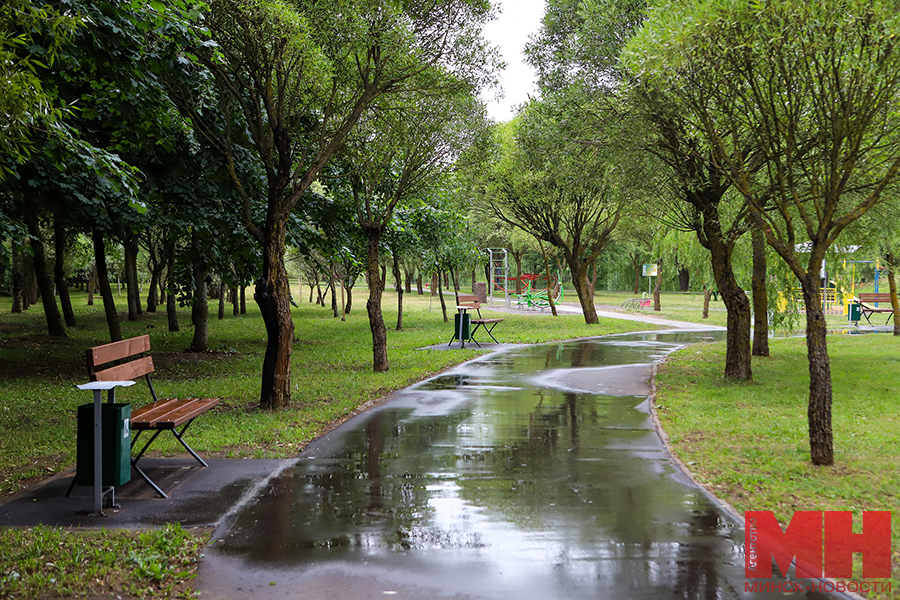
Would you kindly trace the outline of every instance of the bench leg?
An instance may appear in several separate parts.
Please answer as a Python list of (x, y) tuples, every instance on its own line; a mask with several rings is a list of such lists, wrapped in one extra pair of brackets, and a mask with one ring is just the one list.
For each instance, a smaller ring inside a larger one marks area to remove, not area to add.
[(489, 328), (485, 326), (485, 329), (490, 337), (494, 340), (494, 342), (499, 344), (500, 342), (493, 336), (492, 331), (496, 326), (499, 323), (495, 323)]
[(180, 432), (173, 428), (172, 431), (173, 434), (187, 451), (204, 467), (208, 467), (208, 464), (200, 457), (197, 454), (184, 440), (182, 436), (193, 421), (192, 419), (186, 423)]
[(474, 336), (477, 331), (483, 325), (480, 323), (476, 323), (476, 325), (474, 329), (470, 332), (470, 341), (475, 343), (478, 347), (481, 347), (481, 344), (476, 340)]
[[(160, 489), (138, 465), (139, 460), (140, 460), (145, 452), (157, 437), (162, 430), (156, 430), (151, 437), (134, 458), (133, 456), (131, 463), (132, 467), (145, 482), (149, 485), (163, 498), (168, 498), (167, 494)], [(136, 445), (144, 430), (138, 430), (132, 442), (132, 449)]]

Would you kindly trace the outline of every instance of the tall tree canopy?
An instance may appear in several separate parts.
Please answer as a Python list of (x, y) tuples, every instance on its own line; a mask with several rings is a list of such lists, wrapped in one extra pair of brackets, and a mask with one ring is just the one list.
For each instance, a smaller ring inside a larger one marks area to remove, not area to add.
[[(481, 37), (481, 27), (493, 12), (486, 0), (421, 0), (402, 3), (387, 3), (368, 0), (317, 1), (298, 3), (276, 0), (212, 0), (207, 18), (210, 40), (196, 52), (212, 77), (212, 87), (174, 87), (180, 106), (224, 157), (243, 204), (240, 209), (247, 229), (263, 246), (263, 269), (254, 294), (266, 324), (268, 340), (264, 362), (260, 405), (280, 409), (290, 402), (290, 359), (294, 335), (289, 302), (289, 287), (284, 262), (286, 228), (289, 215), (362, 118), (379, 110), (383, 97), (405, 92), (419, 98), (441, 93), (447, 71), (475, 89), (489, 81), (494, 57)], [(238, 145), (247, 143), (265, 173), (266, 218), (261, 222), (252, 217), (254, 200), (236, 167)]]
[(806, 310), (810, 384), (808, 412), (811, 459), (817, 465), (831, 465), (834, 460), (831, 420), (832, 389), (819, 277), (826, 251), (849, 225), (883, 199), (885, 189), (894, 183), (900, 166), (900, 120), (896, 119), (900, 95), (900, 57), (895, 44), (900, 29), (899, 4), (893, 1), (833, 0), (812, 3), (793, 0), (748, 3), (735, 0), (718, 0), (699, 3), (669, 2), (652, 12), (650, 22), (641, 32), (628, 59), (634, 71), (657, 81), (689, 109), (693, 125), (713, 151), (712, 157), (746, 199), (749, 211), (770, 244), (801, 282)]

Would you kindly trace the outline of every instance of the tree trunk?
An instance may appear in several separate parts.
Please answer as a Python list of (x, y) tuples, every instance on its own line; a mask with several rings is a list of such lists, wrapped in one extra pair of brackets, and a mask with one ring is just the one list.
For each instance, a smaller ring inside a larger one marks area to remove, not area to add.
[(331, 302), (333, 314), (334, 319), (339, 317), (339, 312), (335, 286), (335, 277), (333, 271), (330, 277), (329, 286), (331, 294)]
[[(544, 247), (542, 242), (538, 240), (541, 252), (544, 260), (546, 275), (548, 282), (548, 299), (550, 306), (552, 315), (558, 318), (558, 314), (555, 302), (553, 296), (553, 291), (551, 281), (551, 275), (549, 261)], [(560, 286), (562, 282), (558, 282)]]
[[(39, 289), (34, 265), (33, 252), (27, 251), (22, 254), (23, 262), (23, 309), (26, 310), (32, 305), (36, 304), (39, 296)], [(26, 246), (31, 249), (31, 243), (27, 240)]]
[(14, 240), (11, 245), (12, 260), (11, 283), (12, 303), (11, 312), (17, 314), (22, 313), (23, 280), (22, 257), (17, 243)]
[(710, 250), (714, 278), (727, 310), (727, 327), (725, 379), (752, 381), (750, 327), (750, 304), (746, 294), (737, 281), (732, 267), (732, 254), (734, 245), (727, 242), (722, 231), (718, 211), (718, 204), (722, 194), (717, 189), (698, 191), (694, 205), (702, 208), (702, 230), (697, 232), (705, 241), (704, 245)]
[(227, 288), (224, 280), (220, 279), (219, 289), (218, 308), (218, 314), (217, 316), (219, 320), (223, 320), (225, 316), (225, 309)]
[(76, 320), (65, 276), (64, 267), (64, 262), (66, 246), (66, 242), (65, 231), (58, 217), (54, 214), (54, 239), (55, 251), (54, 280), (59, 297), (65, 323), (67, 327), (76, 327)]
[(104, 240), (102, 232), (97, 229), (93, 229), (93, 244), (98, 285), (103, 302), (111, 342), (121, 341), (122, 335), (114, 298), (111, 288), (106, 260)]
[(753, 334), (752, 355), (765, 357), (769, 356), (768, 330), (768, 302), (766, 284), (767, 267), (766, 260), (766, 246), (764, 233), (759, 227), (755, 226), (751, 229), (753, 252), (753, 262), (751, 282), (751, 286), (753, 297)]
[(597, 274), (597, 260), (595, 259), (592, 263), (592, 273), (590, 285), (591, 285), (591, 297), (593, 302), (596, 290)]
[(94, 294), (97, 287), (97, 272), (96, 265), (92, 265), (91, 272), (87, 284), (87, 306), (93, 306), (94, 302)]
[(892, 253), (886, 254), (887, 268), (887, 275), (893, 312), (893, 336), (900, 336), (900, 301), (898, 301), (897, 287), (894, 270), (894, 257)]
[(657, 261), (657, 270), (656, 281), (653, 290), (653, 296), (654, 312), (661, 312), (661, 298), (660, 294), (661, 288), (661, 280), (663, 261), (661, 259)]
[[(448, 269), (451, 283), (457, 281), (457, 275), (454, 270), (452, 266), (449, 266)], [(454, 287), (454, 297), (455, 305), (458, 306), (459, 304), (459, 291), (458, 287)]]
[(403, 306), (403, 297), (404, 291), (399, 262), (396, 251), (392, 252), (393, 258), (393, 274), (397, 283), (396, 289), (398, 296), (398, 312), (396, 328), (397, 331), (402, 330)]
[[(599, 320), (592, 299), (589, 288), (587, 273), (587, 266), (583, 260), (578, 256), (577, 252), (572, 252), (567, 249), (563, 249), (565, 258), (572, 276), (572, 283), (580, 302), (585, 320), (586, 324), (598, 324)], [(551, 283), (548, 280), (548, 288)], [(547, 291), (549, 296), (550, 290)]]
[(158, 255), (151, 239), (148, 245), (149, 261), (149, 265), (151, 275), (147, 299), (147, 313), (156, 313), (160, 300), (159, 291), (162, 272), (165, 265)]
[(832, 386), (829, 357), (827, 352), (826, 325), (822, 308), (818, 268), (810, 269), (800, 281), (803, 293), (807, 317), (806, 331), (810, 381), (810, 392), (808, 408), (809, 437), (811, 461), (814, 465), (828, 466), (834, 464), (833, 441), (831, 420)]
[(385, 283), (379, 271), (379, 249), (381, 230), (376, 227), (367, 227), (365, 231), (367, 236), (367, 248), (366, 265), (369, 293), (366, 305), (373, 345), (373, 372), (386, 372), (389, 368), (387, 352), (387, 340), (386, 329), (381, 308), (381, 299)]
[(344, 314), (350, 314), (352, 307), (352, 299), (353, 301), (352, 293), (352, 289), (349, 285), (345, 285), (345, 290), (347, 295), (346, 298), (346, 303), (344, 306)]
[[(517, 278), (516, 279), (515, 292), (517, 295), (522, 293), (522, 277), (521, 252), (513, 252), (513, 256), (516, 267)], [(548, 284), (549, 286), (549, 279)]]
[(177, 316), (176, 289), (175, 275), (176, 253), (176, 241), (173, 239), (168, 241), (166, 248), (167, 282), (166, 303), (166, 307), (168, 327), (168, 332), (178, 332), (180, 328)]
[(263, 365), (260, 406), (266, 409), (277, 409), (286, 408), (290, 403), (290, 363), (294, 334), (294, 324), (291, 316), (289, 298), (289, 282), (284, 263), (286, 227), (284, 218), (268, 217), (267, 222), (264, 250), (263, 276), (257, 282), (254, 298), (259, 307), (267, 332), (267, 344)]
[(709, 319), (709, 310), (711, 294), (711, 290), (707, 287), (704, 291), (704, 299), (702, 317), (704, 319)]
[(415, 279), (417, 288), (417, 295), (424, 295), (423, 283), (422, 274), (420, 270), (416, 275)]
[(209, 309), (207, 285), (206, 281), (207, 275), (207, 267), (205, 261), (200, 252), (199, 236), (195, 230), (192, 236), (192, 248), (193, 252), (192, 269), (194, 284), (191, 318), (194, 331), (190, 350), (196, 352), (203, 352), (208, 350), (208, 315)]
[(47, 270), (44, 246), (37, 217), (34, 213), (29, 213), (26, 218), (29, 233), (32, 237), (31, 244), (35, 273), (45, 314), (49, 336), (65, 337), (65, 327), (55, 298), (53, 280)]
[(439, 272), (435, 272), (432, 276), (430, 290), (431, 296), (436, 296), (440, 287), (440, 283), (439, 279), (440, 277)]
[(406, 269), (404, 270), (405, 280), (405, 293), (412, 293), (412, 285), (414, 278), (414, 271)]
[(138, 287), (137, 264), (137, 255), (138, 247), (137, 240), (133, 233), (128, 232), (125, 236), (124, 243), (124, 266), (126, 285), (126, 292), (128, 311), (128, 321), (136, 321), (141, 312), (139, 292)]
[(236, 286), (231, 291), (232, 312), (232, 316), (236, 317), (239, 316), (239, 292)]
[(684, 267), (680, 267), (678, 271), (679, 287), (679, 291), (686, 292), (690, 290), (690, 273), (688, 269)]
[(439, 270), (435, 275), (437, 283), (437, 294), (440, 300), (441, 307), (443, 316), (443, 320), (446, 324), (448, 321), (447, 310), (441, 287), (441, 274)]
[(752, 380), (750, 329), (750, 303), (742, 287), (738, 285), (731, 266), (730, 253), (720, 237), (710, 247), (715, 281), (727, 310), (727, 328), (725, 378), (739, 380)]

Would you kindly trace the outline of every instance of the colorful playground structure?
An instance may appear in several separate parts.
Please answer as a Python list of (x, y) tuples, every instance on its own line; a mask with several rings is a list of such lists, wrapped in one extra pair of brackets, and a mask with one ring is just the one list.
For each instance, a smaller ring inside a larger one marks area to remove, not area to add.
[(490, 259), (491, 288), (492, 292), (488, 297), (492, 307), (494, 299), (494, 293), (502, 292), (506, 306), (510, 307), (514, 300), (515, 306), (522, 308), (538, 308), (542, 310), (550, 305), (551, 297), (555, 305), (561, 302), (565, 293), (561, 281), (561, 273), (557, 271), (556, 281), (549, 281), (545, 287), (540, 284), (541, 280), (547, 281), (547, 275), (527, 273), (514, 277), (510, 277), (507, 252), (505, 249), (487, 249)]

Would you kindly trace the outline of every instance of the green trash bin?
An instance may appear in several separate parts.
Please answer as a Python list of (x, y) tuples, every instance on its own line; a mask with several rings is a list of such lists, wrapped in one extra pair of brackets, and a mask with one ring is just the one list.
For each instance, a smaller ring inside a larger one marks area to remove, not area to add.
[[(456, 313), (454, 321), (454, 339), (458, 339), (461, 341), (465, 341), (471, 339), (471, 316), (467, 313)], [(460, 318), (463, 318), (462, 327), (462, 331), (460, 328)]]
[[(102, 486), (120, 486), (131, 480), (131, 433), (130, 429), (131, 411), (131, 404), (113, 403), (102, 403), (101, 408), (102, 482)], [(89, 486), (94, 484), (94, 404), (85, 404), (78, 407), (77, 430), (77, 470), (75, 484)]]
[(849, 316), (849, 322), (858, 322), (862, 319), (861, 308), (861, 304), (858, 302), (851, 302), (848, 304)]

